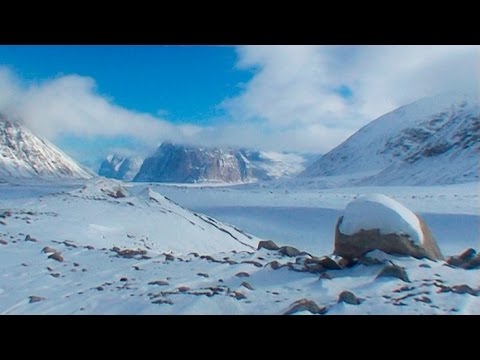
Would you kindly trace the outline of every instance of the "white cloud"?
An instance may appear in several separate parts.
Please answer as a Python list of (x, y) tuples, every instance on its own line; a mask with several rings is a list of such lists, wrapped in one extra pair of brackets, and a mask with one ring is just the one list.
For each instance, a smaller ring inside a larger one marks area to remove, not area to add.
[[(190, 124), (175, 124), (161, 118), (169, 114), (161, 109), (155, 116), (123, 108), (104, 95), (98, 93), (94, 79), (77, 75), (62, 76), (37, 83), (24, 84), (9, 68), (0, 67), (0, 110), (23, 120), (33, 131), (54, 141), (65, 134), (88, 139), (102, 138), (131, 137), (135, 144), (141, 143), (151, 149), (164, 140), (210, 145), (233, 145), (278, 150), (292, 150), (325, 152), (337, 145), (362, 126), (384, 113), (421, 97), (451, 89), (478, 88), (480, 76), (480, 47), (476, 46), (241, 46), (237, 49), (238, 57), (237, 68), (255, 71), (254, 75), (246, 84), (242, 84), (242, 91), (237, 96), (226, 99), (218, 106), (226, 111), (226, 118), (213, 120), (207, 127)], [(344, 98), (336, 91), (343, 86), (349, 87), (353, 94), (352, 98)]]

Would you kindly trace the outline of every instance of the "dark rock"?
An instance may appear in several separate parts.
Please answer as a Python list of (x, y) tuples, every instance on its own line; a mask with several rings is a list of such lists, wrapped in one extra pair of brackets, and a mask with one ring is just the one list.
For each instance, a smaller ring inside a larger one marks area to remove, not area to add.
[(342, 215), (338, 220), (335, 229), (335, 247), (334, 252), (335, 254), (351, 260), (360, 258), (365, 254), (375, 249), (380, 250), (388, 254), (411, 256), (417, 258), (427, 258), (431, 260), (441, 260), (443, 257), (437, 244), (426, 223), (417, 215), (424, 238), (422, 245), (420, 245), (411, 240), (409, 236), (399, 233), (381, 234), (378, 229), (362, 230), (352, 235), (344, 235), (339, 229), (344, 217)]
[(447, 258), (446, 261), (447, 264), (454, 267), (460, 267), (466, 269), (474, 269), (480, 267), (480, 254), (477, 254), (475, 250), (471, 248), (469, 248), (457, 256), (452, 256)]
[(260, 268), (264, 266), (259, 262), (252, 260), (244, 260), (246, 261), (242, 261), (241, 263), (250, 264), (255, 265), (253, 266), (258, 267)]
[(391, 277), (400, 279), (405, 282), (410, 282), (410, 281), (406, 272), (404, 268), (396, 265), (392, 263), (386, 265), (385, 266), (376, 277), (377, 279), (383, 277)]
[(74, 261), (73, 266), (76, 267), (80, 266), (80, 264), (79, 264), (75, 262)]
[(480, 254), (477, 254), (477, 256), (469, 261), (465, 266), (465, 269), (469, 269), (468, 270), (472, 269), (476, 269), (480, 268)]
[(284, 265), (282, 265), (277, 261), (275, 260), (271, 262), (266, 265), (266, 266), (270, 265), (273, 270), (277, 270), (281, 268)]
[(55, 260), (59, 262), (63, 262), (64, 260), (64, 258), (59, 254), (61, 253), (56, 252), (48, 256), (49, 259), (51, 259)]
[(43, 301), (47, 299), (45, 297), (35, 296), (29, 296), (29, 303), (33, 303)]
[(94, 247), (89, 245), (83, 247), (87, 249), (90, 250), (94, 250)]
[(61, 274), (59, 273), (51, 273), (50, 275), (53, 277), (57, 278), (61, 276)]
[(301, 253), (299, 250), (293, 247), (289, 246), (282, 246), (281, 248), (280, 246), (279, 252), (283, 255), (291, 257), (295, 257), (300, 255)]
[(426, 268), (431, 268), (431, 266), (427, 264), (420, 264), (419, 267)]
[(332, 276), (330, 274), (326, 273), (321, 273), (319, 277), (319, 279), (323, 279), (330, 280), (332, 279)]
[(105, 289), (101, 286), (97, 286), (99, 287), (94, 288), (99, 291), (103, 291)]
[(174, 256), (170, 254), (164, 253), (165, 259), (165, 260), (170, 261), (174, 261), (175, 259), (175, 257)]
[(290, 315), (303, 311), (308, 311), (312, 313), (313, 314), (324, 314), (329, 310), (325, 307), (319, 307), (314, 301), (306, 299), (301, 299), (291, 304), (289, 308), (284, 314), (285, 315)]
[(253, 286), (247, 282), (242, 282), (241, 285), (242, 286), (250, 290), (254, 290)]
[(320, 257), (319, 264), (321, 265), (325, 268), (331, 270), (341, 270), (341, 267), (332, 259), (329, 257), (325, 256), (321, 258)]
[(157, 281), (152, 281), (148, 283), (148, 285), (152, 285), (165, 286), (169, 285), (169, 282), (164, 280), (155, 280)]
[(349, 291), (344, 291), (342, 292), (341, 292), (338, 299), (338, 303), (343, 302), (352, 305), (357, 305), (361, 304), (362, 301), (363, 300), (355, 296), (356, 295)]
[(248, 277), (250, 276), (249, 273), (245, 272), (238, 272), (238, 273), (234, 275), (237, 277)]
[(37, 239), (36, 239), (32, 237), (28, 234), (27, 234), (25, 238), (25, 241), (37, 242)]
[(117, 247), (113, 247), (115, 248), (112, 248), (112, 251), (116, 252), (118, 256), (126, 258), (133, 258), (137, 256), (142, 256), (147, 254), (147, 251), (142, 249), (132, 250), (134, 249), (126, 249), (122, 250)]
[(257, 250), (259, 250), (263, 248), (267, 250), (273, 250), (271, 251), (279, 250), (280, 248), (279, 246), (275, 244), (272, 240), (268, 240), (264, 241), (260, 241), (258, 245)]
[(184, 293), (182, 292), (186, 292), (190, 290), (190, 287), (184, 286), (182, 286), (178, 288), (178, 291)]
[(6, 240), (0, 239), (0, 244), (3, 245), (7, 245), (8, 243)]
[(197, 272), (197, 276), (199, 276), (207, 278), (209, 277), (209, 274), (205, 273), (200, 273), (202, 272), (198, 273)]
[(173, 305), (173, 301), (169, 299), (161, 298), (160, 299), (156, 299), (156, 300), (151, 303), (153, 304), (162, 304)]
[(44, 253), (57, 253), (59, 252), (55, 249), (51, 248), (47, 246), (43, 248), (42, 251)]
[(5, 225), (6, 227), (7, 223), (5, 221), (1, 220), (0, 219), (0, 224), (3, 225)]
[(241, 292), (237, 291), (233, 291), (230, 296), (234, 297), (237, 301), (238, 300), (246, 299), (246, 296)]
[(456, 285), (452, 287), (446, 286), (440, 286), (440, 290), (439, 293), (448, 292), (452, 292), (458, 294), (468, 294), (474, 296), (478, 296), (480, 292), (480, 290), (476, 290), (465, 284), (461, 284), (463, 285)]
[(414, 298), (415, 301), (419, 302), (423, 302), (428, 304), (432, 303), (432, 301), (429, 297), (425, 296), (420, 296), (422, 297)]
[(475, 249), (471, 248), (467, 249), (458, 256), (459, 259), (464, 261), (468, 261), (472, 259), (476, 256), (477, 253), (476, 253)]
[(126, 282), (129, 280), (125, 277), (121, 277), (123, 278), (120, 278), (120, 282)]

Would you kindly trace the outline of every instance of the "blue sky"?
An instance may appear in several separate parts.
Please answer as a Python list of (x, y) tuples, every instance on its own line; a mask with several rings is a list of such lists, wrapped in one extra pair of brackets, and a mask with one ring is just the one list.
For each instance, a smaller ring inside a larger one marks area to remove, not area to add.
[(163, 46), (72, 46), (0, 46), (0, 61), (11, 68), (25, 81), (39, 81), (62, 75), (73, 74), (92, 77), (96, 80), (98, 92), (112, 98), (114, 102), (127, 108), (156, 115), (160, 112), (162, 116), (173, 122), (208, 123), (223, 113), (215, 107), (227, 96), (233, 96), (239, 92), (241, 84), (247, 82), (252, 76), (252, 71), (235, 69), (236, 55), (235, 48), (231, 46)]
[(240, 146), (267, 150), (324, 153), (341, 143), (361, 127), (385, 113), (422, 97), (449, 90), (478, 89), (480, 46), (260, 46), (4, 46), (0, 45), (0, 110), (13, 118), (21, 119), (33, 132), (52, 141), (68, 154), (84, 164), (95, 164), (110, 153), (148, 156), (164, 140), (211, 146)]

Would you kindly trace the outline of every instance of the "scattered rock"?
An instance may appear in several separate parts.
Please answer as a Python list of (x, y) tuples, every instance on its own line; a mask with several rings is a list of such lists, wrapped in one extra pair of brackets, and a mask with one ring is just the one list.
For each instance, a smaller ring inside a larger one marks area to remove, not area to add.
[(206, 277), (204, 278), (209, 278), (209, 274), (200, 272), (201, 273), (197, 273), (197, 276)]
[(37, 239), (36, 239), (32, 237), (28, 234), (27, 234), (25, 238), (25, 241), (37, 242)]
[(419, 267), (426, 268), (430, 268), (432, 267), (428, 264), (422, 263), (424, 264), (420, 264)]
[(266, 266), (270, 265), (273, 270), (277, 270), (281, 268), (283, 266), (277, 261), (275, 260), (271, 262), (266, 265)]
[(270, 250), (275, 251), (280, 249), (281, 248), (277, 245), (271, 240), (267, 240), (265, 241), (260, 241), (258, 245), (257, 250), (259, 250), (263, 248), (267, 250)]
[(476, 290), (465, 284), (460, 284), (462, 285), (456, 285), (452, 287), (446, 286), (440, 286), (440, 290), (437, 292), (441, 293), (448, 292), (452, 292), (458, 294), (468, 294), (474, 296), (479, 296), (480, 292), (480, 290)]
[(122, 250), (117, 247), (115, 247), (111, 249), (118, 254), (116, 255), (126, 258), (133, 258), (137, 256), (143, 256), (147, 254), (147, 251), (142, 249), (132, 250), (134, 249), (126, 249)]
[(328, 311), (326, 307), (319, 307), (314, 301), (306, 299), (301, 299), (291, 304), (289, 308), (284, 314), (285, 315), (290, 315), (294, 314), (298, 312), (307, 311), (311, 312), (313, 314), (324, 314)]
[(7, 245), (8, 243), (6, 240), (0, 239), (0, 244), (3, 245)]
[(405, 282), (410, 282), (410, 281), (406, 272), (404, 268), (396, 265), (392, 263), (386, 265), (385, 266), (376, 277), (377, 279), (383, 277), (391, 277), (400, 279)]
[(250, 264), (255, 265), (253, 266), (258, 267), (260, 268), (264, 266), (259, 262), (252, 260), (244, 260), (246, 261), (242, 261), (241, 263)]
[(283, 255), (291, 257), (295, 257), (301, 255), (301, 252), (297, 249), (293, 247), (289, 246), (283, 246), (279, 248), (279, 252)]
[(33, 303), (43, 301), (47, 299), (45, 297), (35, 296), (29, 296), (29, 303)]
[(169, 285), (169, 282), (164, 280), (155, 280), (157, 281), (152, 281), (148, 283), (148, 285), (152, 285), (165, 286)]
[(428, 304), (432, 303), (432, 301), (429, 297), (425, 296), (421, 296), (421, 297), (414, 298), (415, 301), (420, 302), (426, 303)]
[(170, 254), (164, 253), (163, 255), (165, 256), (165, 260), (170, 261), (174, 261), (175, 259), (175, 257), (174, 256)]
[(250, 275), (249, 273), (245, 272), (238, 272), (238, 273), (234, 275), (237, 277), (249, 277)]
[(244, 295), (242, 292), (238, 291), (234, 291), (230, 293), (230, 296), (236, 298), (234, 299), (239, 300), (246, 299), (245, 293)]
[(58, 253), (58, 251), (57, 250), (47, 246), (43, 248), (42, 251), (44, 253)]
[(338, 299), (338, 303), (344, 302), (345, 303), (352, 305), (357, 305), (361, 304), (362, 301), (363, 300), (357, 297), (356, 296), (356, 295), (349, 291), (345, 291), (341, 292)]
[(63, 262), (64, 260), (64, 258), (59, 254), (61, 253), (56, 252), (48, 256), (49, 259), (51, 259), (55, 260), (59, 262)]
[(242, 286), (250, 290), (254, 290), (253, 286), (247, 282), (242, 282), (241, 285)]
[(122, 282), (127, 282), (128, 280), (129, 279), (125, 277), (121, 277), (119, 281)]
[(164, 304), (173, 305), (173, 301), (169, 299), (163, 298), (159, 298), (152, 302), (152, 304)]

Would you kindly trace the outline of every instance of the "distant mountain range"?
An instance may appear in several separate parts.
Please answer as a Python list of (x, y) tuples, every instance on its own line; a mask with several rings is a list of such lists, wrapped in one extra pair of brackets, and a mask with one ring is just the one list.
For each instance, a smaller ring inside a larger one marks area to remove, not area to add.
[(440, 96), (425, 98), (397, 109), (378, 118), (361, 129), (344, 142), (326, 154), (300, 174), (299, 178), (319, 178), (344, 177), (343, 184), (350, 185), (435, 185), (479, 181), (480, 128), (479, 107), (479, 94), (445, 94)]
[(245, 183), (291, 176), (300, 173), (312, 160), (313, 155), (304, 155), (292, 153), (286, 153), (270, 152), (247, 149), (219, 148), (177, 144), (169, 142), (163, 142), (153, 155), (143, 160), (137, 157), (133, 158), (120, 157), (113, 154), (108, 156), (106, 160), (100, 166), (99, 175), (124, 180), (132, 180), (138, 182), (205, 183)]
[(94, 176), (90, 171), (80, 166), (72, 159), (48, 141), (37, 137), (21, 124), (8, 120), (5, 115), (0, 114), (0, 178), (30, 178), (35, 177), (56, 179), (79, 178), (90, 178)]

